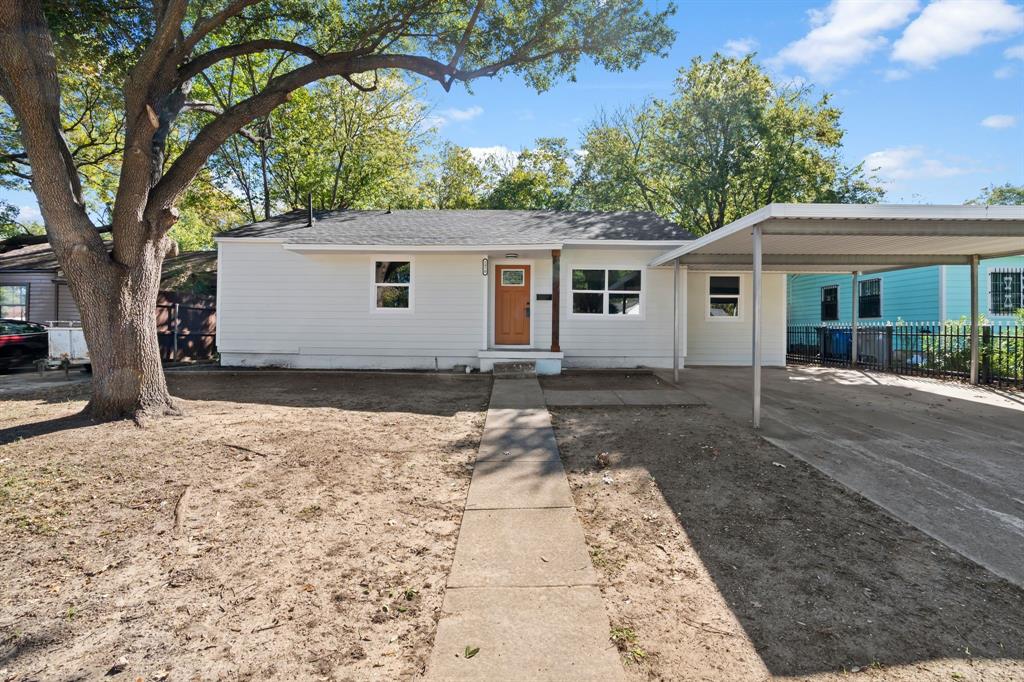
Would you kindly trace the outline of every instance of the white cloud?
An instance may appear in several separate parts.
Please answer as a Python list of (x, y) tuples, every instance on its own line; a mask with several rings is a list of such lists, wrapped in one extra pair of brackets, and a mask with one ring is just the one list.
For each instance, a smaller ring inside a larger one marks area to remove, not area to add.
[(754, 51), (758, 45), (758, 40), (748, 37), (738, 39), (728, 40), (723, 47), (723, 53), (730, 57), (741, 58)]
[(847, 68), (864, 60), (867, 56), (888, 44), (882, 32), (902, 26), (919, 6), (917, 0), (894, 0), (886, 2), (865, 2), (857, 0), (833, 0), (826, 8), (811, 10), (809, 16), (812, 29), (806, 36), (787, 45), (771, 61), (777, 68), (787, 64), (796, 64), (819, 80), (832, 80)]
[(1006, 59), (1020, 60), (1024, 61), (1024, 44), (1016, 45), (1006, 49), (1003, 54)]
[(465, 109), (451, 108), (444, 109), (429, 116), (424, 120), (424, 125), (428, 127), (440, 128), (452, 122), (458, 122), (462, 123), (470, 121), (480, 116), (485, 110), (479, 106), (472, 106)]
[(993, 73), (993, 76), (998, 79), (1008, 79), (1015, 75), (1016, 71), (1015, 67), (1012, 65), (1006, 65), (996, 69)]
[(966, 54), (984, 44), (1007, 38), (1024, 30), (1024, 10), (1003, 0), (934, 0), (921, 13), (905, 30), (903, 34), (893, 45), (892, 59), (927, 68), (946, 58)]
[(910, 72), (905, 69), (887, 69), (884, 74), (885, 81), (897, 81), (906, 79), (910, 76)]
[(514, 151), (503, 145), (496, 145), (485, 147), (467, 147), (470, 153), (477, 164), (483, 164), (492, 158), (502, 166), (510, 166), (515, 163), (518, 157), (518, 152)]
[(37, 222), (42, 222), (42, 216), (39, 207), (35, 205), (24, 205), (19, 207), (19, 211), (17, 219), (20, 223)]
[(1002, 114), (988, 116), (981, 121), (981, 125), (988, 128), (999, 129), (1003, 129), (1012, 127), (1016, 125), (1017, 120), (1015, 116)]
[(877, 151), (867, 155), (864, 160), (864, 167), (884, 179), (892, 181), (926, 178), (946, 178), (973, 172), (974, 169), (951, 165), (941, 160), (929, 157), (921, 147), (896, 147)]

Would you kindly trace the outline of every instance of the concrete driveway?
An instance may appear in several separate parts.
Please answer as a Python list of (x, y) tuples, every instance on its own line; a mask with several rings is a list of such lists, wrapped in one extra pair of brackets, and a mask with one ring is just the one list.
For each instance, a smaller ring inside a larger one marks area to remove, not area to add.
[[(1000, 576), (1024, 587), (1024, 396), (1020, 394), (927, 379), (815, 367), (790, 367), (764, 370), (762, 433), (768, 440)], [(735, 418), (750, 424), (751, 370), (744, 368), (700, 368), (684, 369), (679, 386)]]

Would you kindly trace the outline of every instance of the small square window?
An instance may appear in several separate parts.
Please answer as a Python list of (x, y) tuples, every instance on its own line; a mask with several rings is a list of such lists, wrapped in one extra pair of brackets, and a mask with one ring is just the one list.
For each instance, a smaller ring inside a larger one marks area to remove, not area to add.
[(740, 276), (708, 276), (708, 298), (707, 317), (716, 319), (723, 318), (740, 318)]
[(23, 320), (27, 319), (29, 285), (4, 285), (0, 287), (0, 318)]
[(412, 265), (410, 261), (374, 261), (374, 270), (375, 308), (379, 310), (406, 310), (411, 307), (410, 292), (412, 277)]
[(525, 286), (525, 269), (503, 269), (501, 272), (501, 286)]
[(1004, 268), (989, 272), (989, 312), (993, 315), (1012, 315), (1019, 309), (1024, 308), (1024, 269)]

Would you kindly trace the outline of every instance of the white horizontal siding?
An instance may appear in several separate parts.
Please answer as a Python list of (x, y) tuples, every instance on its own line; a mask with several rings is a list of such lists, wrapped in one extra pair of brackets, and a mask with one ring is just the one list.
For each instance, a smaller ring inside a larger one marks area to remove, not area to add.
[[(565, 355), (565, 367), (671, 367), (672, 343), (672, 268), (648, 268), (646, 264), (665, 249), (595, 249), (573, 248), (563, 250), (561, 261), (561, 282), (562, 314), (560, 320), (561, 347)], [(572, 314), (572, 270), (577, 268), (638, 269), (644, 272), (641, 315), (637, 316), (581, 316)]]
[[(722, 273), (693, 271), (687, 274), (687, 353), (684, 362), (689, 365), (750, 365), (752, 356), (752, 273)], [(763, 315), (762, 338), (762, 356), (764, 366), (784, 366), (786, 358), (786, 274), (763, 274), (762, 311)], [(708, 275), (737, 274), (741, 277), (741, 319), (706, 319), (708, 288)]]
[[(304, 366), (363, 366), (447, 367), (474, 358), (480, 346), (483, 320), (479, 258), (465, 255), (419, 254), (413, 255), (412, 310), (379, 312), (372, 309), (375, 294), (372, 278), (373, 255), (285, 251), (279, 244), (220, 244), (219, 349), (227, 361)], [(400, 253), (383, 256), (392, 260), (405, 259)]]

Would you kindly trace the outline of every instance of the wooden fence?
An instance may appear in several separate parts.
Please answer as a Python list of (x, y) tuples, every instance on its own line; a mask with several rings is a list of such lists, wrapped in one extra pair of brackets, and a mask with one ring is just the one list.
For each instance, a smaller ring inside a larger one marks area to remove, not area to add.
[(161, 291), (158, 297), (156, 310), (158, 337), (162, 361), (204, 360), (213, 358), (216, 353), (215, 336), (216, 330), (216, 314), (215, 297), (169, 291)]

